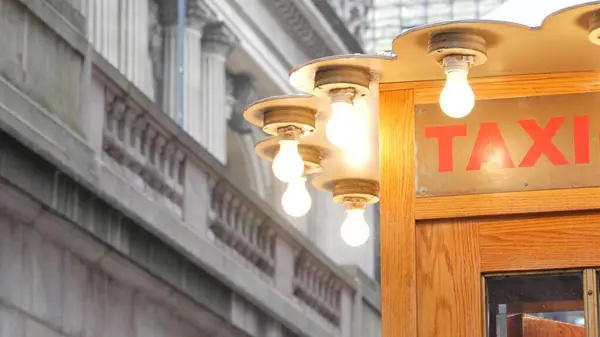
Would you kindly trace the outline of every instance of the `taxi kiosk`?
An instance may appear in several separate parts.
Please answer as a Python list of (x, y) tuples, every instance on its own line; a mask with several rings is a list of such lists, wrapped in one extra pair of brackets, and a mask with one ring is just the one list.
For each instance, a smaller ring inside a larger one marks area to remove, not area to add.
[[(555, 12), (536, 28), (506, 22), (482, 21), (451, 22), (420, 27), (402, 34), (393, 41), (393, 54), (370, 56), (348, 55), (316, 60), (293, 70), (290, 79), (299, 90), (323, 99), (340, 89), (349, 88), (379, 105), (368, 112), (378, 120), (378, 143), (370, 145), (380, 156), (359, 172), (351, 172), (347, 165), (328, 163), (337, 154), (319, 133), (329, 116), (326, 110), (297, 100), (291, 106), (279, 98), (260, 103), (262, 114), (252, 109), (246, 118), (278, 138), (289, 124), (312, 134), (298, 142), (319, 151), (309, 165), (315, 187), (332, 192), (334, 201), (353, 209), (380, 200), (381, 283), (383, 337), (486, 337), (599, 336), (600, 208), (600, 2), (592, 2)], [(264, 144), (256, 149), (262, 156), (272, 160), (276, 150), (266, 151)], [(285, 112), (275, 116), (274, 111), (286, 105)], [(474, 99), (464, 87), (466, 82), (472, 89)], [(380, 172), (372, 173), (373, 164)], [(301, 154), (306, 163), (306, 149)]]

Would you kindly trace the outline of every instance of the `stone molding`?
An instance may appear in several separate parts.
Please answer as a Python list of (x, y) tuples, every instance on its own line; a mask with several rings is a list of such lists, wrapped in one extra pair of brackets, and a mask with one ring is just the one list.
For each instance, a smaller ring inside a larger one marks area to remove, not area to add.
[[(345, 24), (348, 30), (354, 37), (357, 41), (362, 42), (362, 34), (368, 26), (368, 13), (373, 5), (374, 0), (325, 0), (330, 5), (337, 15)], [(320, 0), (313, 0), (314, 4), (322, 1)]]
[(303, 45), (310, 53), (311, 58), (317, 58), (332, 55), (335, 53), (327, 46), (327, 43), (322, 39), (304, 16), (304, 15), (291, 0), (264, 0), (268, 7), (274, 11), (274, 15), (278, 18), (283, 27)]
[(202, 36), (202, 53), (214, 53), (225, 57), (239, 41), (235, 35), (227, 25), (223, 22), (214, 22), (216, 23), (211, 23), (205, 26)]
[[(214, 12), (205, 4), (204, 0), (186, 0), (186, 26), (199, 30), (203, 29), (205, 25), (216, 19), (216, 13)], [(160, 19), (161, 24), (166, 27), (177, 25), (177, 0), (158, 0)]]

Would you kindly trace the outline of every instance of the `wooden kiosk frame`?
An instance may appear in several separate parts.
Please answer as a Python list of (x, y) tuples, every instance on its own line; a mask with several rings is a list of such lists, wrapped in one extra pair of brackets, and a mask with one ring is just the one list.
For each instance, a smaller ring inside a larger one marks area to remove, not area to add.
[[(588, 115), (600, 112), (600, 47), (593, 43), (600, 35), (590, 24), (600, 9), (600, 3), (590, 3), (550, 15), (539, 29), (507, 23), (480, 21), (434, 25), (407, 32), (396, 39), (393, 46), (397, 59), (383, 70), (380, 91), (381, 252), (383, 337), (439, 337), (443, 336), (484, 337), (491, 322), (485, 298), (486, 275), (521, 273), (544, 273), (555, 270), (575, 270), (582, 273), (585, 286), (585, 336), (598, 336), (598, 301), (596, 271), (600, 264), (600, 175), (583, 174), (578, 182), (560, 181), (575, 165), (572, 158), (557, 171), (545, 164), (537, 170), (528, 168), (531, 172), (548, 180), (531, 189), (526, 184), (519, 190), (506, 190), (501, 184), (478, 193), (479, 186), (471, 186), (472, 193), (444, 193), (438, 196), (425, 196), (416, 184), (419, 180), (418, 145), (418, 107), (437, 103), (444, 81), (439, 67), (428, 58), (426, 45), (427, 37), (443, 31), (473, 31), (488, 38), (487, 63), (473, 69), (469, 79), (478, 103), (471, 114), (486, 114), (486, 120), (503, 122), (493, 102), (521, 98), (564, 97), (576, 106), (580, 94), (594, 96)], [(600, 171), (599, 129), (593, 124), (590, 141), (592, 158), (582, 164)], [(437, 171), (447, 179), (463, 180), (468, 185), (469, 176)], [(533, 117), (542, 128), (549, 121), (542, 110)], [(564, 147), (574, 144), (572, 140), (556, 140)], [(480, 107), (487, 100), (493, 112)], [(520, 170), (516, 167), (502, 169), (499, 176), (508, 170)], [(471, 151), (457, 147), (454, 143), (454, 151)], [(543, 335), (521, 333), (523, 337)], [(520, 179), (518, 173), (509, 179)], [(559, 336), (580, 336), (566, 333)], [(541, 106), (533, 102), (529, 107)]]

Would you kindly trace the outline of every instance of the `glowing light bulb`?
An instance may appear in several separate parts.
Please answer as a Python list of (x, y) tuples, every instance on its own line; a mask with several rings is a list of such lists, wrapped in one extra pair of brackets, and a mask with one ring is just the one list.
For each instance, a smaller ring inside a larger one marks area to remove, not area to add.
[(304, 171), (304, 163), (298, 152), (298, 146), (299, 142), (296, 140), (281, 140), (278, 154), (275, 156), (272, 167), (274, 173), (277, 178), (283, 182), (291, 182), (301, 177)]
[(442, 110), (446, 115), (452, 118), (462, 118), (468, 115), (473, 109), (475, 102), (475, 96), (468, 83), (469, 57), (449, 57), (443, 60), (443, 64), (446, 69), (446, 74), (447, 78), (446, 83), (441, 93), (439, 102)]
[(287, 189), (284, 193), (281, 200), (284, 211), (289, 215), (293, 217), (300, 217), (305, 215), (311, 208), (312, 200), (310, 195), (306, 188), (305, 181), (306, 183), (306, 178), (302, 177), (289, 183)]
[(367, 223), (364, 218), (364, 214), (365, 210), (361, 208), (356, 209), (348, 209), (346, 218), (343, 223), (341, 227), (341, 236), (345, 243), (352, 247), (357, 247), (365, 244), (368, 239), (370, 235), (370, 229)]
[(332, 98), (331, 109), (332, 107), (332, 114), (326, 126), (326, 134), (327, 138), (333, 145), (344, 148), (349, 146), (353, 138), (353, 133), (356, 128), (356, 117), (354, 114), (354, 106), (352, 100), (343, 95), (337, 95)]

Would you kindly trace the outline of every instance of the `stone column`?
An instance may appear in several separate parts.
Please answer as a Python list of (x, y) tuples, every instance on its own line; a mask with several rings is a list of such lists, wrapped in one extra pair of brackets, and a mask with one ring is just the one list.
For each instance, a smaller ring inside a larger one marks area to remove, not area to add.
[[(192, 131), (201, 109), (200, 104), (201, 66), (200, 68), (201, 41), (204, 27), (214, 15), (201, 0), (186, 0), (186, 25), (184, 29), (184, 45), (183, 58), (184, 76), (183, 91), (184, 95), (183, 118), (183, 128), (198, 140), (198, 135), (194, 135)], [(178, 122), (178, 75), (179, 77), (177, 46), (177, 1), (161, 0), (160, 7), (161, 21), (164, 33), (164, 55), (163, 59), (164, 69), (162, 101), (164, 111)]]
[(119, 62), (119, 54), (118, 50), (119, 44), (119, 2), (113, 1), (81, 0), (81, 4), (82, 12), (86, 19), (87, 23), (87, 38), (94, 46), (96, 50), (114, 66), (118, 68)]
[(227, 157), (225, 141), (227, 129), (227, 121), (231, 114), (231, 109), (227, 107), (226, 58), (236, 42), (235, 37), (223, 22), (206, 25), (202, 39), (202, 53), (200, 59), (201, 71), (203, 75), (201, 81), (201, 109), (200, 120), (193, 125), (190, 134), (199, 136), (200, 143), (222, 163), (226, 163)]
[(149, 24), (149, 0), (79, 0), (81, 10), (87, 21), (87, 37), (97, 51), (139, 88), (150, 97), (153, 97), (153, 86), (150, 67), (149, 42), (148, 28)]
[(118, 67), (121, 72), (144, 93), (150, 97), (153, 97), (153, 87), (152, 78), (149, 65), (151, 61), (149, 51), (149, 7), (148, 0), (119, 0), (119, 62)]

